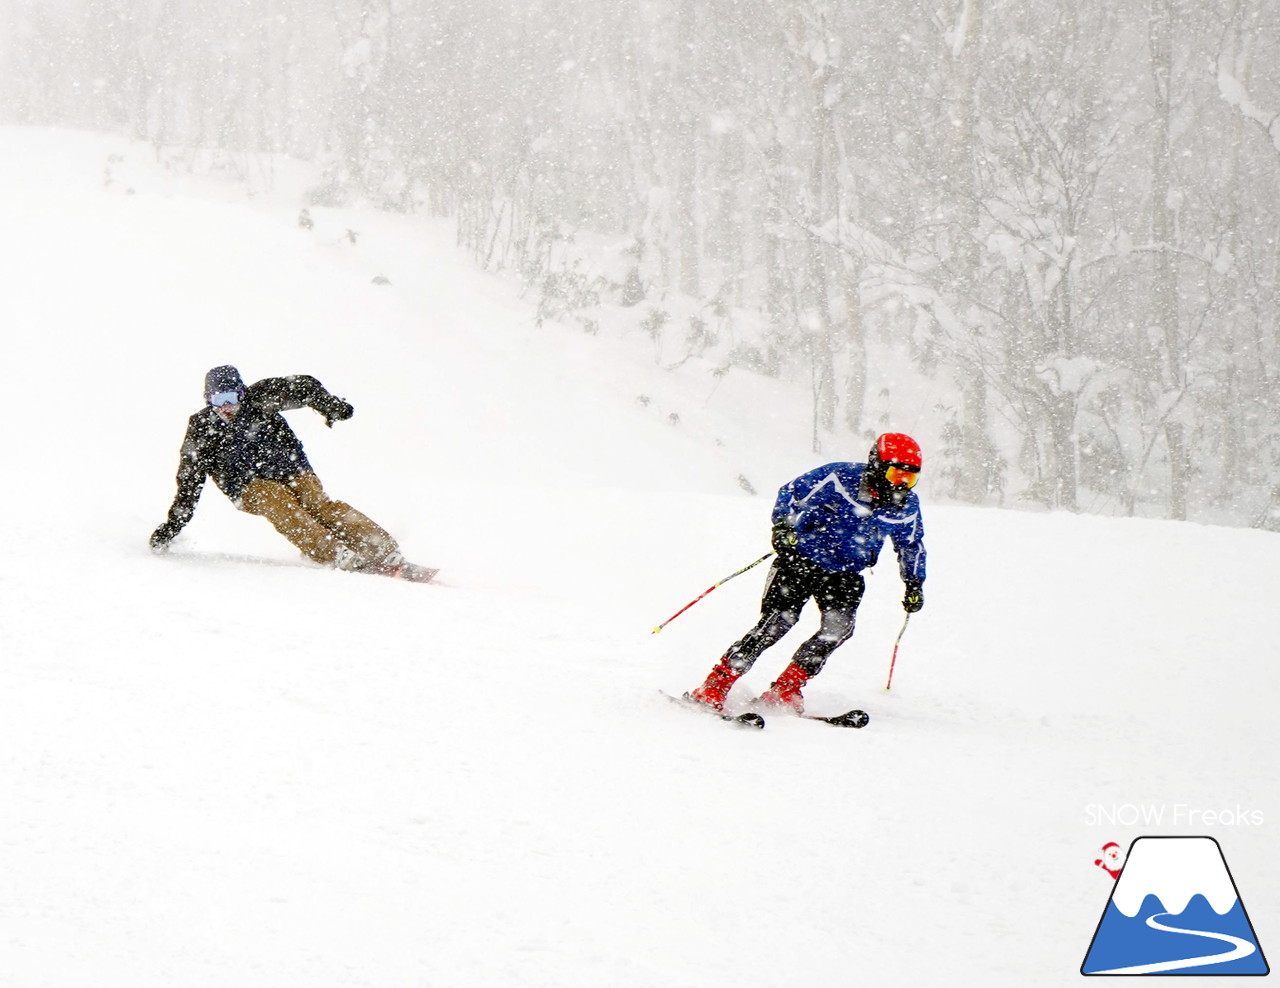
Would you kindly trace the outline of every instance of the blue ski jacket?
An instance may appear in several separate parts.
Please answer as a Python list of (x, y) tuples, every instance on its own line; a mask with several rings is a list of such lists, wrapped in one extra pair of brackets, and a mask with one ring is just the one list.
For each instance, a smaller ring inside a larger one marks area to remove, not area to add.
[(909, 491), (901, 509), (879, 503), (871, 490), (866, 464), (837, 462), (824, 465), (799, 476), (780, 489), (772, 514), (773, 523), (786, 522), (797, 534), (796, 552), (830, 571), (859, 571), (874, 566), (887, 536), (892, 541), (897, 555), (899, 572), (904, 582), (924, 583), (926, 571), (923, 523), (918, 496)]

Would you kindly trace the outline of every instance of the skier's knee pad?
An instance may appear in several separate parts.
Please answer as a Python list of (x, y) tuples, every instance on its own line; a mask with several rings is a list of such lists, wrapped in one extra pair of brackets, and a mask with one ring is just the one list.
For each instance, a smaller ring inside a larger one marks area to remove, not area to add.
[(853, 622), (851, 620), (845, 623), (835, 623), (829, 624), (825, 621), (816, 635), (817, 640), (834, 648), (848, 640), (853, 634)]

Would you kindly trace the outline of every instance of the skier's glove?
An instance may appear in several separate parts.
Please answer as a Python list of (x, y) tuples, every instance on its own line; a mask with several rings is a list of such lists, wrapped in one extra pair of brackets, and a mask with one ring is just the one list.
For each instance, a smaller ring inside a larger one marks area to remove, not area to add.
[(920, 611), (923, 606), (923, 599), (922, 584), (917, 581), (906, 581), (902, 604), (905, 611), (910, 614)]
[(785, 521), (778, 521), (772, 526), (771, 543), (774, 550), (780, 552), (793, 550), (798, 542), (798, 536), (794, 529)]
[(149, 543), (152, 551), (158, 554), (167, 552), (171, 541), (175, 538), (180, 530), (180, 526), (176, 526), (171, 522), (166, 522), (157, 528), (150, 537)]
[(344, 421), (351, 418), (354, 412), (354, 408), (349, 402), (333, 396), (323, 411), (327, 426), (331, 428), (334, 421)]

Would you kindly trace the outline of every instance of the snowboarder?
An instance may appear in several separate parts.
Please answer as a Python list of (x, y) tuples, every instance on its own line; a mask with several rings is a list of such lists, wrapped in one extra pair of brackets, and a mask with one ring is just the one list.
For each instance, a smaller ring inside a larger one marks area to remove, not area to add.
[(853, 634), (856, 612), (866, 586), (861, 571), (875, 565), (886, 536), (892, 540), (904, 589), (903, 610), (912, 614), (922, 609), (926, 559), (921, 511), (917, 495), (913, 491), (923, 462), (917, 441), (902, 433), (887, 433), (878, 437), (865, 464), (833, 462), (799, 476), (780, 489), (772, 514), (772, 543), (776, 554), (766, 581), (759, 622), (725, 653), (703, 683), (688, 696), (720, 711), (733, 684), (750, 669), (763, 651), (779, 641), (797, 622), (800, 612), (810, 598), (817, 600), (822, 622), (817, 633), (801, 644), (787, 668), (759, 699), (764, 705), (803, 713), (802, 687), (820, 672), (832, 652)]
[(239, 510), (264, 517), (296, 547), (313, 561), (347, 570), (393, 571), (405, 564), (395, 539), (369, 518), (342, 501), (332, 500), (325, 492), (298, 439), (280, 412), (308, 406), (323, 415), (328, 426), (352, 417), (353, 405), (329, 393), (315, 378), (307, 375), (266, 378), (246, 387), (237, 368), (225, 365), (211, 369), (205, 376), (205, 407), (191, 416), (181, 450), (176, 493), (166, 520), (149, 538), (152, 551), (163, 552), (191, 518), (208, 475)]

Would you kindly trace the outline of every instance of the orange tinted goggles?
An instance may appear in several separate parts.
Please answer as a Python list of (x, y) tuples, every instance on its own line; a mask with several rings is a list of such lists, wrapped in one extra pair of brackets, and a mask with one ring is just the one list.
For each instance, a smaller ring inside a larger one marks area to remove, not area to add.
[(917, 481), (919, 468), (915, 466), (892, 463), (886, 467), (885, 478), (892, 487), (900, 487), (913, 488)]

